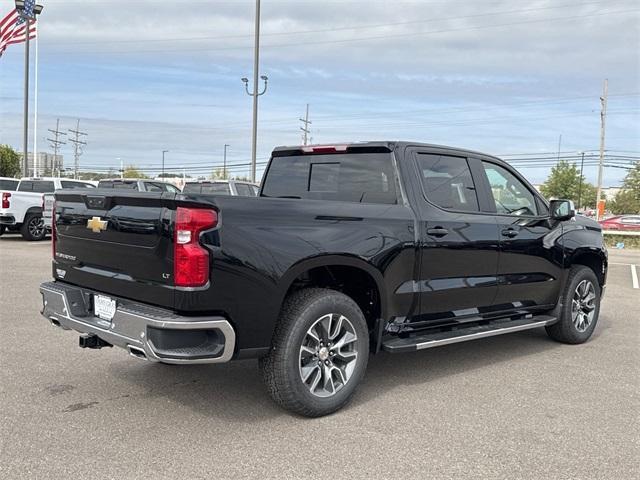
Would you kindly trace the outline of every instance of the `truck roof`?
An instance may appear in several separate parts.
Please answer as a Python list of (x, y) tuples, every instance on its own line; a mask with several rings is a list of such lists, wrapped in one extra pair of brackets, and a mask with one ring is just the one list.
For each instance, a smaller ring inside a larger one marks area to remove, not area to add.
[(291, 146), (279, 146), (274, 148), (272, 152), (277, 152), (281, 153), (288, 152), (292, 153), (297, 152), (302, 152), (306, 149), (309, 149), (336, 146), (336, 147), (352, 149), (375, 149), (379, 148), (386, 149), (390, 152), (397, 148), (412, 147), (420, 147), (425, 148), (447, 150), (455, 152), (499, 159), (492, 155), (476, 151), (463, 148), (420, 142), (404, 141), (363, 141), (361, 142), (339, 142), (305, 146), (301, 145)]

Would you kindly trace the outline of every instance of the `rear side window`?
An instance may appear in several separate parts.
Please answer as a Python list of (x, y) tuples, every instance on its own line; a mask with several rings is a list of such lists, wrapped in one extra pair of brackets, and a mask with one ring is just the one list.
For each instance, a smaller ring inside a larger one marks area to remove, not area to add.
[(146, 191), (151, 192), (161, 192), (165, 191), (164, 186), (160, 184), (158, 184), (151, 182), (145, 182), (145, 187)]
[(240, 183), (236, 183), (235, 185), (237, 192), (238, 196), (255, 196), (252, 191), (249, 185)]
[(19, 182), (18, 180), (14, 180), (0, 179), (0, 190), (15, 191), (17, 187)]
[(344, 201), (348, 202), (393, 204), (397, 203), (396, 182), (391, 153), (348, 153), (346, 154), (286, 156), (273, 158), (264, 182), (262, 195), (268, 197), (297, 198)]
[(479, 211), (478, 201), (474, 182), (466, 158), (433, 154), (417, 154), (417, 161), (425, 193), (430, 202), (444, 209), (460, 211)]
[(17, 189), (20, 191), (32, 192), (43, 193), (51, 193), (55, 191), (55, 185), (53, 181), (44, 181), (34, 180), (32, 181), (22, 181)]
[(82, 189), (95, 188), (94, 185), (88, 183), (76, 182), (65, 181), (61, 181), (61, 186), (63, 189), (68, 188)]

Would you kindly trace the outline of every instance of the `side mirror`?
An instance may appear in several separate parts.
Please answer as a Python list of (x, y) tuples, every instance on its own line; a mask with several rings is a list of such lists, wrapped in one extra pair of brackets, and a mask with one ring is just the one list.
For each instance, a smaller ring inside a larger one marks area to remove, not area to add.
[(552, 200), (550, 203), (550, 217), (555, 220), (568, 220), (575, 217), (576, 213), (574, 205), (572, 201), (568, 200)]

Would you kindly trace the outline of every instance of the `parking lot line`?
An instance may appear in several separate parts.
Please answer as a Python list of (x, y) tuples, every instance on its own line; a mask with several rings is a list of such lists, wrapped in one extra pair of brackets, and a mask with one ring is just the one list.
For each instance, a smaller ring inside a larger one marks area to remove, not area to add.
[(630, 265), (631, 271), (633, 288), (635, 289), (639, 289), (640, 288), (639, 283), (636, 265), (632, 264)]

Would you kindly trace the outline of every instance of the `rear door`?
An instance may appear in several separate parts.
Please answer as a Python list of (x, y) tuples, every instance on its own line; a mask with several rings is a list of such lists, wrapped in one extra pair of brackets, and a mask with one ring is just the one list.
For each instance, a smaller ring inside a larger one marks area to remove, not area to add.
[(56, 234), (54, 268), (54, 276), (59, 279), (103, 292), (169, 307), (173, 307), (173, 259), (172, 236), (173, 200), (176, 194), (168, 193), (137, 192), (108, 189), (92, 191), (88, 190), (59, 190), (56, 194)]
[(561, 249), (556, 248), (556, 242), (562, 235), (562, 223), (550, 221), (547, 206), (523, 178), (512, 168), (500, 163), (484, 159), (478, 161), (479, 182), (484, 182), (490, 202), (490, 209), (494, 213), (500, 233), (500, 254), (498, 268), (498, 292), (495, 302), (495, 309), (505, 310), (534, 309), (556, 304), (563, 270)]
[(420, 274), (415, 286), (420, 298), (420, 314), (415, 320), (421, 324), (425, 323), (473, 320), (490, 312), (497, 292), (498, 240), (498, 229), (494, 217), (482, 212), (484, 197), (479, 195), (472, 176), (468, 158), (462, 154), (445, 152), (415, 150), (412, 154), (419, 185), (416, 196), (416, 204), (420, 221)]

